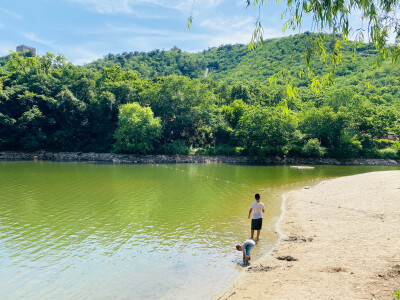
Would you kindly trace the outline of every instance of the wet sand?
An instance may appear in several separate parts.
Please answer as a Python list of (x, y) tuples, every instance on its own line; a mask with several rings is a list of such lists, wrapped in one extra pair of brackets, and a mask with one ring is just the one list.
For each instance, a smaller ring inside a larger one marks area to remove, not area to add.
[(217, 299), (394, 299), (394, 290), (400, 289), (400, 171), (383, 171), (363, 174), (329, 180), (312, 187), (286, 193), (283, 204), (284, 212), (277, 226), (281, 237), (277, 245), (270, 253), (254, 262), (240, 273), (232, 284), (214, 298)]

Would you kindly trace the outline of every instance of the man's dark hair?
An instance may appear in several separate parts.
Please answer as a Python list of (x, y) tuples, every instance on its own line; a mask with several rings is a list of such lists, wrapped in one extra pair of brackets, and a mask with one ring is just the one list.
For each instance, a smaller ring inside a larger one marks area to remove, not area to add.
[(260, 194), (256, 193), (258, 194), (255, 194), (255, 199), (258, 200), (260, 199)]

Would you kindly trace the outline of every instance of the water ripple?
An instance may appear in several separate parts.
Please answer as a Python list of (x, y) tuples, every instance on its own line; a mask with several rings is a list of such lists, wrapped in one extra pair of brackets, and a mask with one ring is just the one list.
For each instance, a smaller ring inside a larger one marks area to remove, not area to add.
[(283, 167), (213, 165), (186, 165), (122, 166), (36, 162), (0, 162), (0, 298), (61, 299), (117, 297), (121, 299), (142, 298), (187, 298), (187, 291), (196, 291), (193, 297), (199, 299), (209, 298), (235, 275), (232, 263), (238, 255), (233, 246), (249, 236), (249, 222), (247, 214), (255, 192), (261, 192), (263, 201), (267, 206), (261, 242), (254, 248), (255, 256), (269, 249), (276, 239), (274, 225), (280, 213), (280, 192), (314, 182), (320, 178), (362, 172), (358, 169), (318, 168), (307, 173)]

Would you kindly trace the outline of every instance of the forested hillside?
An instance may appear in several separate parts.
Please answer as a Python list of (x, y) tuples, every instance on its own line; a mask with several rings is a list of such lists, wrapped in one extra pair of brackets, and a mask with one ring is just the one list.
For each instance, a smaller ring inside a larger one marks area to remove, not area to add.
[[(145, 77), (176, 75), (182, 75), (192, 78), (202, 78), (207, 67), (210, 71), (209, 77), (215, 80), (223, 80), (230, 83), (235, 82), (248, 82), (253, 81), (266, 83), (270, 77), (285, 69), (297, 74), (301, 68), (305, 66), (305, 59), (306, 51), (313, 47), (317, 34), (306, 33), (305, 34), (282, 38), (266, 40), (262, 46), (253, 51), (249, 50), (247, 45), (224, 45), (206, 50), (198, 53), (186, 53), (175, 47), (168, 51), (162, 50), (156, 50), (148, 52), (133, 52), (118, 54), (108, 54), (104, 58), (88, 64), (85, 66), (98, 70), (117, 64), (124, 70), (134, 70)], [(349, 75), (357, 67), (364, 68), (373, 65), (375, 51), (372, 45), (360, 45), (354, 42), (349, 42), (343, 46), (344, 63), (338, 71), (337, 76)], [(326, 71), (324, 64), (315, 60), (315, 73), (319, 74)], [(324, 39), (329, 52), (332, 47), (332, 38), (328, 36)], [(297, 84), (301, 86), (308, 84), (307, 78), (305, 77)], [(355, 47), (357, 47), (358, 59), (353, 60)]]
[[(305, 65), (305, 57), (315, 33), (295, 36), (265, 41), (262, 47), (250, 52), (245, 45), (227, 45), (197, 53), (185, 53), (175, 47), (169, 51), (156, 50), (146, 53), (109, 54), (102, 59), (84, 66), (75, 66), (51, 54), (40, 57), (25, 57), (15, 53), (0, 61), (0, 150), (14, 150), (33, 151), (41, 149), (56, 151), (84, 151), (134, 153), (200, 154), (308, 156), (349, 157), (400, 157), (400, 143), (385, 138), (390, 131), (400, 136), (400, 66), (387, 61), (376, 68), (373, 47), (364, 44), (357, 48), (358, 55), (354, 57), (355, 44), (351, 42), (343, 46), (343, 61), (336, 70), (334, 84), (318, 91), (311, 89), (311, 78), (299, 73)], [(317, 56), (310, 63), (316, 75), (326, 74), (329, 68)], [(297, 92), (296, 98), (288, 97), (285, 81), (289, 71)], [(276, 85), (269, 83), (269, 77), (276, 75)], [(205, 68), (210, 70), (208, 78), (204, 79)], [(281, 71), (285, 71), (284, 75), (277, 75)]]

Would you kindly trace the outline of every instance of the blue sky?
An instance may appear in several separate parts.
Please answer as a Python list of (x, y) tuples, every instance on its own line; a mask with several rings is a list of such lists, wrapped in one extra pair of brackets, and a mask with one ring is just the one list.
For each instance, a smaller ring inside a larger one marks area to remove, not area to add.
[[(193, 5), (193, 0), (35, 0), (0, 0), (0, 56), (6, 55), (18, 45), (25, 44), (37, 48), (38, 54), (44, 54), (45, 52), (62, 53), (75, 64), (81, 64), (100, 58), (109, 53), (118, 53), (136, 51), (150, 51), (154, 49), (171, 49), (174, 45), (185, 51), (194, 52), (223, 44), (248, 43), (259, 11), (253, 7), (246, 8), (245, 0), (197, 0), (193, 11), (194, 19), (190, 32), (186, 28), (186, 23)], [(281, 15), (284, 9), (283, 5), (272, 2), (261, 10), (265, 38), (269, 38), (283, 36)]]
[[(37, 48), (38, 54), (44, 54), (45, 52), (62, 53), (74, 64), (83, 64), (102, 57), (106, 54), (139, 51), (150, 51), (154, 49), (170, 50), (174, 45), (189, 53), (199, 51), (223, 44), (248, 43), (259, 11), (253, 7), (246, 8), (245, 0), (197, 0), (193, 11), (194, 18), (191, 30), (187, 32), (186, 23), (193, 5), (193, 0), (35, 0), (0, 0), (0, 56), (8, 54), (10, 50), (15, 50), (16, 45), (25, 44)], [(260, 10), (264, 28), (264, 38), (283, 37), (281, 15), (285, 7), (272, 1)], [(303, 26), (303, 30), (311, 30), (310, 26)], [(294, 33), (288, 31), (286, 35)]]

